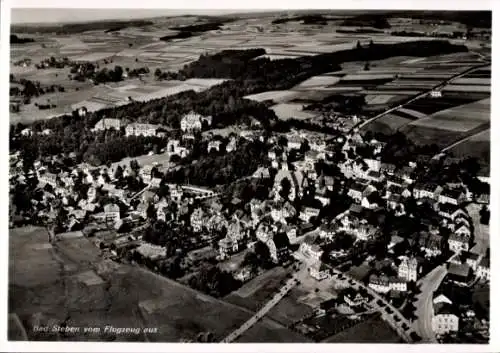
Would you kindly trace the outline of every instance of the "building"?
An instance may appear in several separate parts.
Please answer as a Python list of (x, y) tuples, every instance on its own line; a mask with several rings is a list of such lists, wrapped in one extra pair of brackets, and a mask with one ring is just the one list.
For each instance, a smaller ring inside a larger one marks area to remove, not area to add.
[(468, 284), (471, 279), (472, 281), (472, 270), (467, 263), (461, 264), (450, 263), (448, 269), (447, 278), (455, 283), (455, 284), (464, 286)]
[(363, 305), (369, 302), (367, 298), (362, 296), (360, 293), (355, 291), (352, 287), (349, 287), (344, 290), (344, 294), (343, 298), (346, 304), (353, 308), (362, 306)]
[(304, 240), (300, 246), (300, 250), (303, 255), (309, 258), (311, 258), (317, 261), (319, 261), (320, 260), (323, 253), (323, 251), (316, 241), (315, 237), (307, 236), (308, 237)]
[(93, 131), (102, 131), (112, 129), (119, 130), (124, 126), (124, 122), (122, 120), (118, 119), (105, 118), (103, 119), (102, 119), (94, 126)]
[(350, 186), (350, 187), (348, 191), (348, 196), (354, 199), (355, 201), (360, 202), (362, 201), (363, 197), (363, 192), (365, 191), (366, 187), (366, 186), (360, 183), (356, 182)]
[(418, 263), (416, 258), (415, 257), (409, 258), (405, 256), (398, 258), (402, 261), (401, 262), (398, 267), (398, 277), (403, 279), (408, 282), (416, 282), (417, 280), (418, 268)]
[(126, 136), (156, 136), (159, 129), (160, 129), (159, 125), (149, 124), (133, 123), (128, 125), (127, 125), (125, 129)]
[(477, 268), (476, 275), (478, 277), (482, 279), (483, 280), (489, 281), (490, 279), (490, 261), (489, 256), (485, 256), (480, 262)]
[(204, 224), (204, 213), (202, 209), (198, 208), (193, 211), (193, 212), (190, 217), (190, 223), (192, 228), (194, 232), (201, 232), (202, 229)]
[(320, 210), (315, 208), (307, 207), (305, 207), (300, 213), (299, 218), (305, 222), (310, 222), (313, 217), (317, 218), (319, 216), (320, 212)]
[(457, 332), (459, 328), (459, 315), (451, 300), (442, 294), (441, 294), (433, 299), (433, 304), (432, 327), (433, 331), (438, 335), (442, 335), (451, 332)]
[(374, 274), (369, 277), (369, 287), (378, 293), (387, 293), (392, 290), (395, 291), (403, 292), (407, 291), (407, 283), (402, 279), (394, 277), (388, 277), (384, 275), (380, 276)]
[(212, 117), (205, 117), (193, 111), (191, 111), (191, 112), (185, 115), (181, 120), (181, 130), (184, 132), (189, 131), (193, 131), (202, 130), (203, 125), (205, 124), (209, 127), (212, 123)]
[(221, 141), (217, 140), (213, 140), (209, 142), (207, 148), (207, 152), (209, 152), (209, 153), (213, 150), (217, 151), (218, 153), (220, 150), (220, 146), (222, 143)]
[(449, 249), (454, 252), (457, 253), (464, 251), (468, 251), (469, 250), (470, 238), (461, 236), (458, 234), (453, 234), (449, 236), (448, 243)]
[(112, 203), (104, 206), (104, 215), (106, 220), (110, 220), (114, 222), (117, 222), (121, 217), (120, 213), (120, 209), (118, 205)]
[(330, 271), (328, 267), (323, 263), (320, 261), (316, 261), (313, 265), (309, 267), (309, 274), (314, 278), (319, 281), (326, 279), (329, 277)]
[(438, 201), (441, 203), (448, 204), (457, 205), (457, 206), (461, 204), (466, 200), (466, 196), (464, 192), (462, 190), (458, 189), (445, 189), (440, 193), (438, 197)]
[(442, 190), (442, 187), (434, 183), (417, 183), (414, 187), (413, 192), (413, 196), (417, 199), (422, 199), (426, 198), (435, 199), (439, 195)]
[(480, 259), (480, 255), (470, 252), (469, 251), (466, 255), (466, 264), (470, 266), (475, 273), (477, 273), (477, 272), (481, 258)]

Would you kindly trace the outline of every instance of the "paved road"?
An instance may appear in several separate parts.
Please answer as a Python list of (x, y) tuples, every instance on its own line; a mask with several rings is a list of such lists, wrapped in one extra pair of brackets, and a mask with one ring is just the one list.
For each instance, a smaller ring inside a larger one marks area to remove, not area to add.
[(437, 343), (432, 327), (432, 304), (433, 294), (440, 285), (446, 274), (447, 273), (446, 264), (443, 264), (430, 272), (416, 283), (420, 286), (421, 293), (417, 296), (416, 311), (417, 320), (415, 321), (413, 326), (415, 330), (422, 338), (423, 342)]
[(229, 343), (233, 341), (240, 336), (254, 325), (268, 313), (297, 283), (295, 275), (293, 278), (289, 279), (283, 287), (254, 315), (241, 326), (236, 330), (229, 334), (221, 343)]
[(418, 95), (395, 107), (389, 109), (376, 116), (365, 121), (357, 124), (352, 127), (350, 133), (356, 128), (361, 128), (370, 123), (396, 110), (401, 108), (405, 105), (424, 97), (434, 90), (438, 89), (443, 87), (453, 80), (465, 75), (470, 72), (479, 68), (491, 65), (491, 63), (486, 63), (488, 64), (483, 64), (475, 66), (453, 76), (432, 87), (432, 88)]

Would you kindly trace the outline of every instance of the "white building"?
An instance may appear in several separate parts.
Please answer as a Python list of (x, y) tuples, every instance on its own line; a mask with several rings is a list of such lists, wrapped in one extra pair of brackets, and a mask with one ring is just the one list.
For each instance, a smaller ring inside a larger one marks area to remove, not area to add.
[(459, 318), (454, 307), (452, 301), (442, 294), (433, 299), (433, 305), (432, 328), (436, 334), (440, 335), (451, 332), (457, 332), (459, 328)]
[(412, 282), (410, 281), (417, 282), (418, 264), (417, 259), (413, 257), (411, 258), (405, 257), (407, 256), (403, 256), (401, 257), (400, 258), (401, 262), (399, 266), (398, 267), (398, 276), (408, 282)]
[(149, 124), (133, 123), (128, 125), (127, 125), (126, 129), (125, 127), (126, 136), (156, 136), (159, 126), (157, 125)]

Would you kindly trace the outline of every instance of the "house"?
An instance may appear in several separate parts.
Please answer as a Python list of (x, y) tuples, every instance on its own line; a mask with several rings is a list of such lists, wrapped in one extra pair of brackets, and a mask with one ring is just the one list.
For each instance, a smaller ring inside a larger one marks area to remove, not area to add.
[(254, 173), (252, 176), (252, 178), (257, 179), (269, 179), (270, 177), (270, 173), (268, 168), (264, 167), (259, 167)]
[(196, 208), (193, 212), (190, 217), (190, 224), (194, 232), (201, 232), (202, 229), (204, 224), (204, 213), (202, 209), (200, 208)]
[(471, 232), (469, 228), (466, 224), (462, 224), (455, 230), (455, 234), (460, 237), (465, 238), (470, 238), (471, 236)]
[(467, 251), (469, 250), (470, 238), (468, 237), (463, 237), (457, 234), (452, 234), (451, 236), (450, 234), (448, 241), (448, 245), (450, 250), (456, 253), (458, 253), (462, 251)]
[(457, 332), (459, 328), (459, 316), (458, 312), (456, 308), (451, 301), (451, 300), (442, 294), (441, 294), (433, 299), (433, 303), (432, 328), (434, 332), (438, 335), (442, 335), (451, 332)]
[(362, 296), (361, 294), (351, 287), (349, 287), (344, 290), (343, 300), (344, 298), (345, 303), (351, 307), (352, 308), (360, 307), (364, 304), (368, 303), (368, 298)]
[(450, 220), (454, 221), (459, 218), (461, 218), (468, 219), (469, 217), (468, 213), (464, 210), (458, 206), (453, 204), (447, 203), (440, 203), (439, 206), (438, 213), (440, 216)]
[(332, 224), (322, 224), (320, 227), (319, 234), (320, 238), (325, 239), (333, 239), (334, 235), (335, 237), (336, 231), (335, 226)]
[(87, 191), (87, 199), (89, 203), (95, 202), (97, 197), (97, 191), (95, 187), (90, 187)]
[(378, 171), (371, 170), (367, 172), (366, 179), (367, 179), (373, 182), (380, 182), (384, 179), (384, 175)]
[(447, 278), (455, 283), (455, 284), (465, 286), (463, 285), (467, 285), (472, 278), (472, 270), (468, 264), (460, 264), (450, 263), (448, 269)]
[(201, 130), (204, 124), (208, 125), (209, 127), (212, 123), (212, 118), (211, 116), (205, 117), (193, 111), (191, 111), (191, 112), (185, 115), (181, 120), (181, 129), (183, 132)]
[(365, 158), (364, 161), (368, 167), (370, 171), (380, 172), (382, 164), (380, 160), (381, 159), (377, 159)]
[(394, 164), (388, 163), (381, 163), (380, 171), (383, 173), (387, 175), (391, 175), (394, 174), (395, 170), (396, 170), (396, 166)]
[(417, 259), (414, 257), (409, 258), (405, 256), (398, 258), (402, 261), (401, 262), (398, 267), (398, 277), (403, 279), (407, 282), (417, 282), (418, 264)]
[(310, 276), (314, 278), (319, 281), (320, 281), (329, 277), (330, 271), (328, 267), (323, 263), (320, 261), (318, 261), (309, 267), (309, 272)]
[(439, 203), (458, 205), (462, 204), (466, 199), (466, 195), (465, 194), (462, 190), (458, 189), (445, 189), (439, 194), (438, 199)]
[(158, 125), (150, 124), (132, 123), (128, 125), (127, 125), (125, 129), (125, 132), (126, 136), (156, 136), (158, 131), (161, 127)]
[(120, 213), (120, 209), (118, 205), (112, 203), (104, 206), (104, 215), (106, 220), (112, 220), (113, 222), (117, 222), (121, 217)]
[(279, 263), (284, 261), (288, 258), (290, 253), (289, 246), (289, 241), (287, 235), (283, 232), (276, 232), (271, 240), (271, 237), (267, 243), (269, 248), (271, 257), (274, 262)]
[(442, 187), (434, 183), (416, 183), (413, 190), (413, 196), (417, 199), (421, 199), (426, 198), (435, 199), (439, 194), (442, 190)]
[(237, 144), (237, 139), (235, 137), (231, 137), (231, 138), (226, 146), (226, 152), (229, 153), (235, 150), (236, 150)]
[(476, 275), (478, 277), (482, 279), (483, 280), (489, 281), (490, 279), (490, 261), (489, 256), (485, 256), (480, 262), (477, 268)]
[(102, 131), (112, 129), (119, 130), (124, 126), (124, 122), (123, 121), (119, 119), (103, 118), (94, 126), (93, 131)]
[(233, 277), (237, 280), (244, 283), (248, 281), (254, 277), (254, 275), (249, 267), (244, 267), (235, 273)]
[(405, 183), (404, 179), (400, 178), (399, 176), (393, 175), (388, 175), (386, 179), (387, 186), (389, 186), (393, 185), (402, 187)]
[(310, 222), (313, 217), (316, 218), (319, 216), (320, 212), (320, 210), (315, 208), (310, 207), (306, 207), (302, 209), (300, 213), (299, 218), (305, 222)]
[(405, 214), (405, 207), (401, 196), (394, 194), (392, 194), (387, 198), (386, 203), (386, 207), (391, 210), (396, 210), (396, 215), (399, 216)]
[(443, 245), (444, 240), (442, 236), (438, 234), (434, 234), (423, 232), (418, 239), (421, 250), (425, 251), (426, 257), (434, 257), (439, 255), (442, 253)]
[(319, 261), (320, 260), (323, 253), (323, 251), (319, 245), (318, 244), (315, 238), (311, 236), (307, 236), (307, 237), (302, 243), (299, 248), (301, 253), (305, 256), (309, 258), (311, 258), (317, 261)]
[(207, 152), (209, 153), (213, 150), (219, 152), (220, 148), (220, 146), (222, 143), (221, 141), (217, 140), (213, 140), (209, 142), (207, 148)]
[(33, 131), (30, 128), (26, 128), (22, 130), (21, 133), (22, 136), (29, 136), (33, 135)]
[(295, 135), (288, 137), (287, 146), (287, 147), (289, 150), (294, 149), (300, 149), (300, 148), (302, 144), (303, 140), (300, 136)]
[(366, 187), (366, 186), (358, 182), (354, 182), (350, 187), (348, 191), (348, 196), (359, 202), (361, 202), (363, 198), (363, 192), (365, 191)]
[(478, 273), (477, 272), (479, 266), (480, 260), (480, 255), (470, 252), (469, 251), (466, 255), (466, 264), (470, 266), (474, 272)]
[(296, 211), (292, 204), (287, 201), (283, 203), (278, 203), (272, 206), (271, 213), (271, 218), (276, 222), (280, 222), (285, 224), (288, 222), (285, 220), (296, 215)]
[(57, 186), (57, 174), (48, 172), (48, 171), (43, 172), (45, 173), (40, 173), (38, 178), (40, 182), (43, 182), (52, 186), (55, 187)]
[(371, 193), (366, 196), (363, 197), (361, 202), (361, 206), (368, 209), (374, 209), (378, 207), (379, 206), (378, 201), (379, 203), (379, 198), (377, 193)]
[(229, 257), (233, 254), (238, 252), (240, 250), (240, 246), (239, 242), (235, 239), (229, 237), (225, 237), (218, 242), (219, 248), (219, 258), (221, 259), (225, 259)]

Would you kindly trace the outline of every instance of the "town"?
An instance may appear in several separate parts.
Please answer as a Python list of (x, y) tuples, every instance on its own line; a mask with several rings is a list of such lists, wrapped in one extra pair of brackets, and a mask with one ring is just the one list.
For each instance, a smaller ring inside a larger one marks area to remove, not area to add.
[[(322, 104), (322, 125), (305, 120), (271, 120), (272, 112), (264, 102), (230, 96), (226, 103), (230, 110), (219, 111), (219, 107), (197, 108), (211, 93), (180, 93), (180, 98), (193, 103), (182, 115), (174, 102), (167, 100), (163, 108), (142, 109), (138, 102), (128, 102), (112, 109), (93, 111), (78, 105), (68, 116), (10, 126), (10, 232), (23, 227), (38, 227), (52, 249), (63, 243), (90, 242), (99, 253), (100, 261), (141, 268), (208, 296), (239, 305), (262, 290), (264, 296), (248, 307), (252, 314), (223, 333), (198, 335), (198, 342), (236, 342), (260, 322), (269, 317), (308, 342), (326, 342), (360, 325), (381, 319), (397, 337), (391, 342), (460, 343), (486, 343), (489, 339), (489, 292), (490, 270), (489, 226), (490, 214), (490, 181), (476, 157), (449, 158), (442, 146), (417, 144), (401, 131), (383, 132), (363, 128), (373, 121), (419, 99), (437, 102), (449, 94), (444, 88), (452, 78), (443, 78), (443, 83), (420, 92), (409, 100), (375, 115), (356, 108), (348, 110)], [(105, 281), (93, 269), (78, 275), (90, 297)], [(374, 51), (378, 44), (358, 42), (358, 50)], [(157, 119), (158, 114), (169, 114), (170, 108), (180, 120), (170, 124), (174, 118)], [(152, 312), (160, 304), (140, 302), (143, 311)], [(277, 274), (277, 280), (268, 282), (269, 289), (257, 284)], [(230, 123), (231, 113), (245, 116)], [(458, 75), (465, 75), (473, 69), (465, 67)], [(65, 61), (52, 61), (64, 68)], [(219, 60), (206, 56), (202, 60)]]

